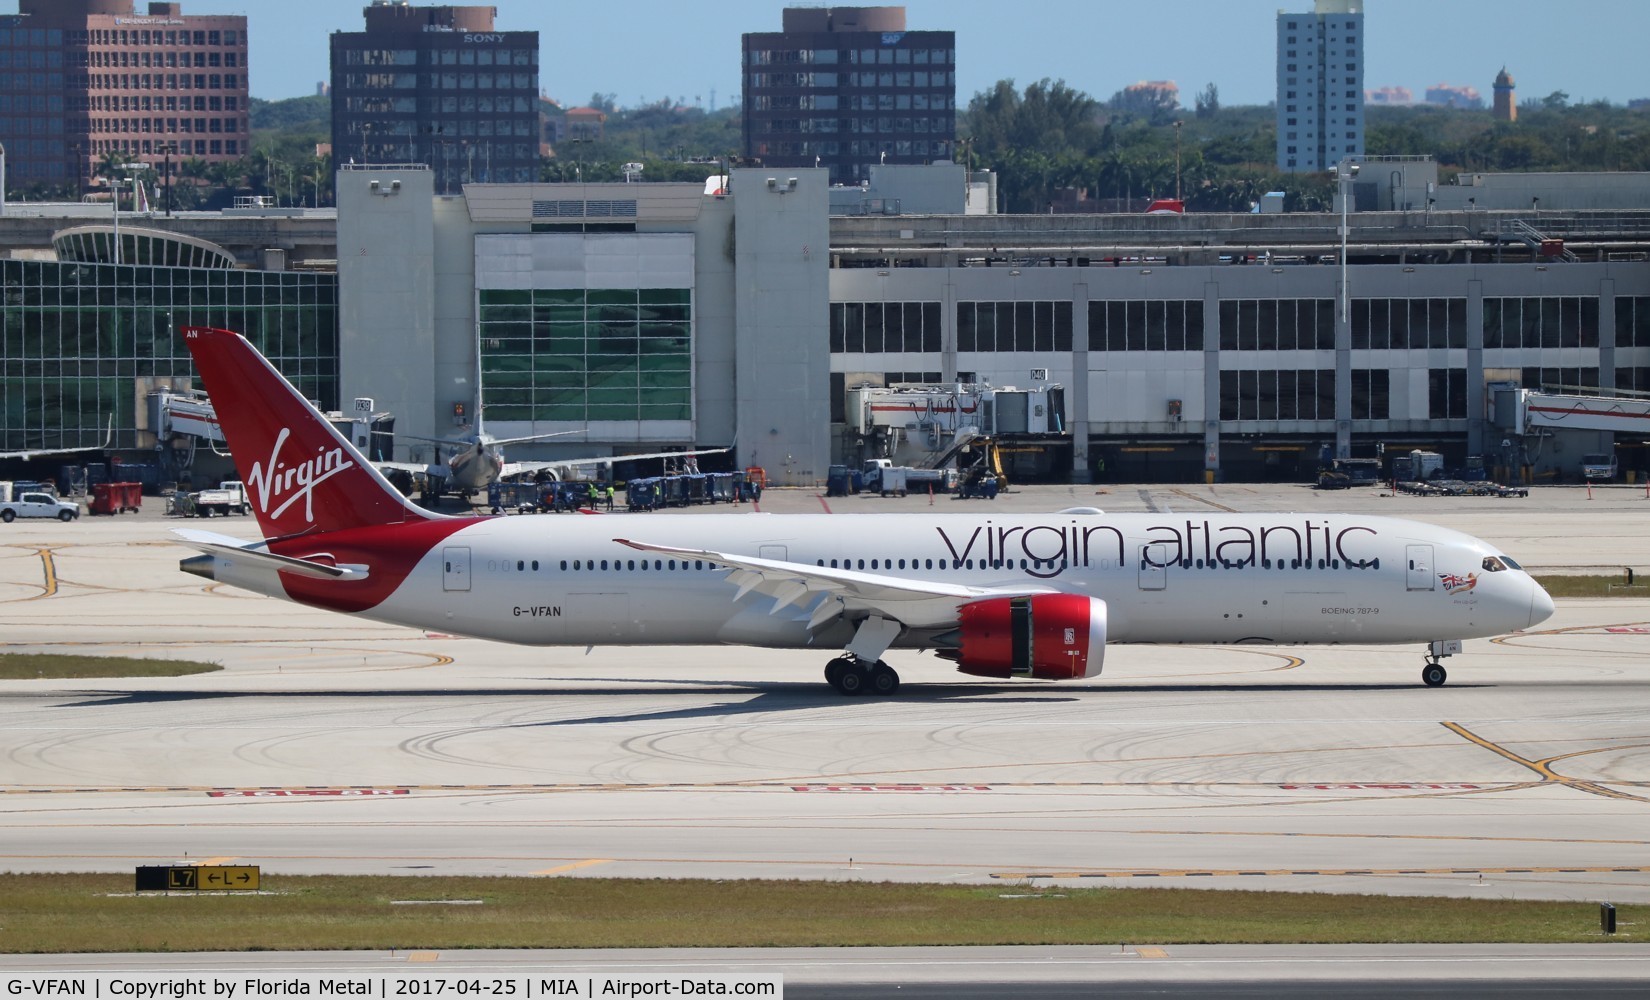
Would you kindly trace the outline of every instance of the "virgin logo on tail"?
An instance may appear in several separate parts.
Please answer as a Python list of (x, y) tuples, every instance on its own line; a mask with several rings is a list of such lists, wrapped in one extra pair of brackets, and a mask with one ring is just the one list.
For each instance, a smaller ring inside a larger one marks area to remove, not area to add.
[[(260, 512), (279, 519), (296, 501), (303, 500), (305, 520), (314, 522), (312, 499), (315, 487), (333, 476), (357, 466), (340, 447), (318, 448), (316, 456), (291, 465), (279, 461), (281, 449), (291, 434), (290, 428), (283, 427), (274, 442), (267, 465), (255, 462), (247, 477), (247, 483)], [(270, 512), (270, 503), (278, 501), (279, 505)]]

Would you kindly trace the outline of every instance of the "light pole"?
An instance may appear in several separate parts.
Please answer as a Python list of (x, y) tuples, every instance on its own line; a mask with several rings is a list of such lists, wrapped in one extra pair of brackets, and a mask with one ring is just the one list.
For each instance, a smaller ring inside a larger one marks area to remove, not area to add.
[(1175, 157), (1176, 201), (1182, 201), (1181, 172), (1181, 130), (1183, 122), (1177, 119), (1174, 123), (1175, 135)]
[(1336, 178), (1341, 206), (1341, 219), (1340, 226), (1341, 248), (1340, 260), (1341, 274), (1340, 288), (1341, 310), (1341, 321), (1343, 325), (1349, 322), (1348, 262), (1347, 261), (1349, 228), (1348, 223), (1348, 205), (1351, 195), (1351, 185), (1353, 180), (1359, 173), (1360, 165), (1344, 157), (1330, 173)]
[(113, 263), (118, 266), (122, 263), (121, 257), (122, 255), (119, 229), (120, 213), (120, 189), (122, 180), (117, 174), (110, 177), (112, 187), (113, 227)]
[(172, 144), (167, 144), (160, 149), (164, 154), (165, 207), (167, 219), (172, 217), (172, 200), (171, 195), (170, 166), (172, 153), (176, 151), (176, 146)]

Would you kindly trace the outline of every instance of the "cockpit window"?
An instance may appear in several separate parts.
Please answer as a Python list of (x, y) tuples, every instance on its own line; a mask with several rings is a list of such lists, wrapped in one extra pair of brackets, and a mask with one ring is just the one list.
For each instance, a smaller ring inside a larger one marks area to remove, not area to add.
[(1484, 558), (1482, 562), (1482, 569), (1488, 572), (1498, 572), (1508, 568), (1501, 558), (1491, 555)]
[(1501, 559), (1508, 568), (1515, 570), (1522, 570), (1522, 566), (1509, 557), (1502, 556)]

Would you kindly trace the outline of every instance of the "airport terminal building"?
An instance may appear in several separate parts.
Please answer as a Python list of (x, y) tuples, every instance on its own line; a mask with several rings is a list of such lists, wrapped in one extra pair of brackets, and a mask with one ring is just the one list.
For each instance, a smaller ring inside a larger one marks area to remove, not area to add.
[[(285, 289), (285, 278), (257, 274), (259, 307), (310, 297), (336, 327), (295, 342), (300, 358), (276, 360), (329, 404), (370, 396), (410, 435), (451, 435), (480, 399), (488, 432), (501, 437), (573, 430), (580, 435), (512, 449), (512, 458), (552, 458), (687, 446), (731, 446), (737, 466), (763, 466), (771, 484), (813, 485), (852, 449), (841, 420), (844, 392), (856, 386), (913, 382), (1064, 386), (1066, 439), (1050, 444), (1049, 479), (1126, 481), (1307, 480), (1325, 457), (1435, 450), (1456, 466), (1469, 458), (1564, 473), (1583, 453), (1611, 447), (1608, 431), (1512, 438), (1492, 417), (1495, 389), (1506, 386), (1631, 397), (1650, 393), (1650, 218), (1650, 186), (1641, 175), (1507, 175), (1426, 191), (1426, 171), (1404, 163), (1355, 195), (1343, 272), (1337, 214), (1034, 216), (967, 214), (967, 185), (948, 164), (933, 167), (955, 206), (932, 214), (867, 214), (834, 215), (825, 169), (738, 168), (721, 184), (470, 184), (446, 196), (423, 165), (366, 166), (339, 171), (335, 245), (325, 246), (326, 219), (246, 218), (217, 231), (244, 285), (259, 268), (336, 269), (332, 287)], [(52, 314), (106, 308), (120, 325), (121, 300), (24, 291), (8, 269), (0, 317), (7, 368), (2, 449), (35, 447), (48, 420), (32, 411), (44, 362), (126, 378), (119, 365), (104, 365), (97, 338), (41, 340), (26, 332)], [(1614, 440), (1623, 471), (1650, 466), (1641, 440)], [(205, 234), (218, 220), (184, 215), (142, 226)], [(0, 245), (21, 251), (25, 222), (0, 218)], [(204, 278), (204, 303), (250, 303), (250, 290), (215, 292)], [(97, 419), (62, 415), (57, 418), (95, 444)], [(56, 261), (86, 282), (111, 263)], [(397, 457), (428, 461), (427, 446), (402, 444)], [(196, 279), (168, 277), (171, 301)], [(130, 395), (118, 394), (117, 427), (125, 426)], [(127, 263), (112, 284), (140, 279)]]

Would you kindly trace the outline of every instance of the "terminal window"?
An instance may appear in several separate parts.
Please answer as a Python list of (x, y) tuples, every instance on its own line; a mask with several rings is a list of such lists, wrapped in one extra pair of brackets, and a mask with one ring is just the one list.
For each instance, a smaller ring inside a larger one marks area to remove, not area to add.
[(692, 289), (676, 289), (580, 289), (484, 290), (479, 293), (483, 397), (489, 419), (499, 421), (689, 420), (692, 415)]

